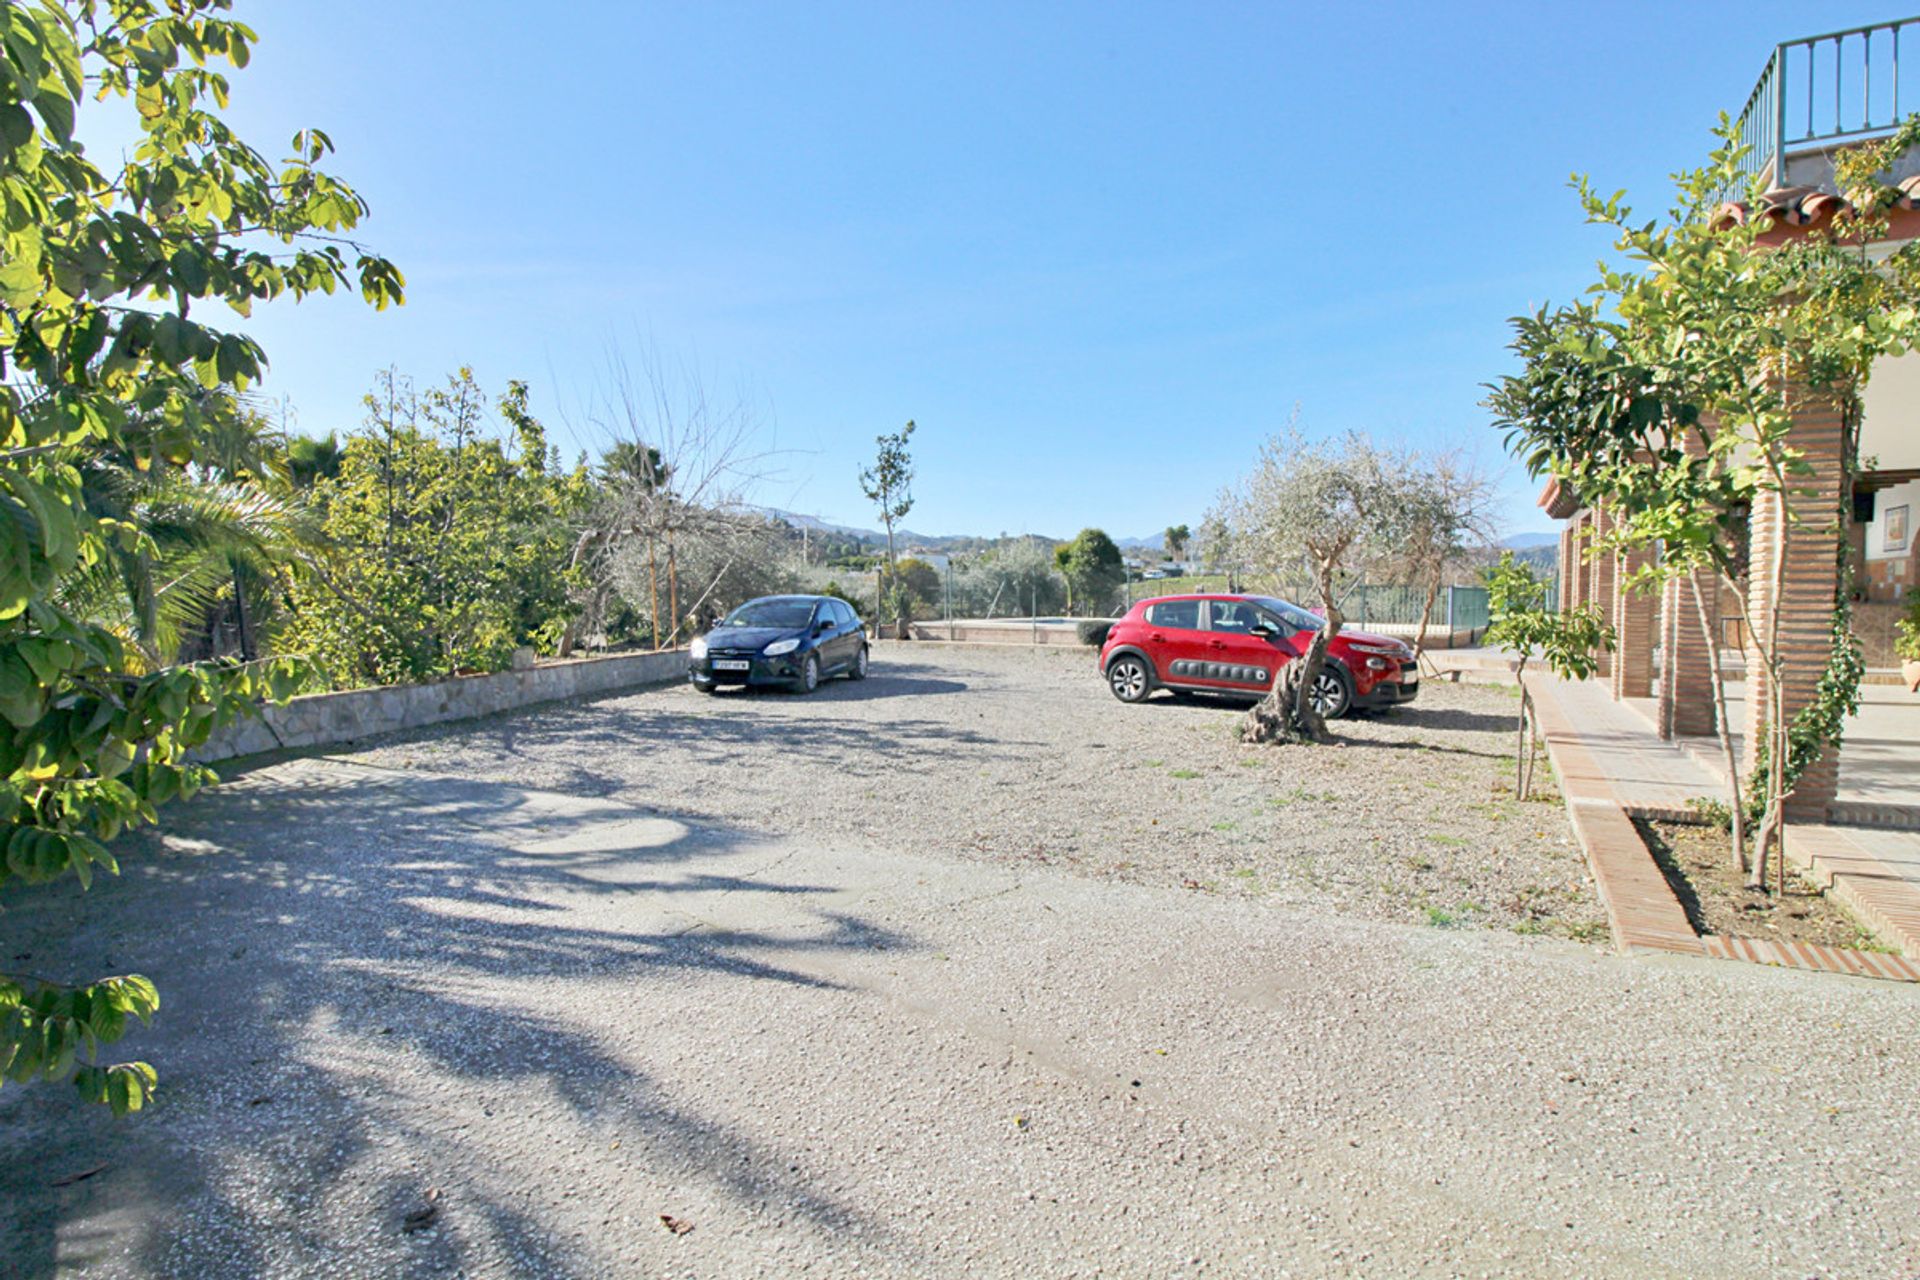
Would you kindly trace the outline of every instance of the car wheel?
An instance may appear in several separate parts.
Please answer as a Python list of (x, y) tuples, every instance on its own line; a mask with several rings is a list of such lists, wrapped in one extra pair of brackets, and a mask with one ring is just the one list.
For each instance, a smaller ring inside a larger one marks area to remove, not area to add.
[(1114, 660), (1108, 667), (1107, 678), (1111, 690), (1116, 698), (1127, 703), (1137, 703), (1145, 699), (1151, 691), (1152, 683), (1151, 674), (1142, 658), (1126, 655)]
[(712, 695), (717, 693), (718, 685), (714, 682), (695, 679), (691, 682), (695, 689), (706, 695)]
[(819, 687), (821, 676), (820, 664), (817, 654), (809, 653), (804, 661), (799, 683), (799, 691), (803, 693), (812, 693)]
[(1352, 709), (1352, 692), (1348, 677), (1336, 667), (1324, 665), (1315, 682), (1312, 695), (1313, 706), (1323, 719), (1332, 720), (1344, 717)]
[(848, 673), (849, 680), (863, 680), (867, 677), (869, 669), (869, 647), (863, 643), (858, 650), (854, 663)]

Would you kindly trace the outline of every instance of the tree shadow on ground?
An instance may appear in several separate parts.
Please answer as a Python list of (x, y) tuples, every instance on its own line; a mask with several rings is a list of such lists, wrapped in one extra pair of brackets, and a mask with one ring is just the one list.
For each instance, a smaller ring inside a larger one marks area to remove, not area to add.
[[(158, 1065), (163, 1090), (153, 1111), (119, 1122), (62, 1086), (9, 1087), (0, 1097), (0, 1199), (13, 1209), (0, 1232), (6, 1274), (37, 1277), (109, 1257), (155, 1275), (303, 1272), (349, 1255), (386, 1274), (483, 1270), (511, 1258), (567, 1274), (596, 1270), (523, 1193), (523, 1170), (480, 1166), (394, 1083), (397, 1074), (427, 1090), (557, 1099), (556, 1121), (616, 1135), (640, 1158), (684, 1166), (740, 1203), (778, 1208), (801, 1224), (884, 1242), (887, 1229), (808, 1181), (786, 1157), (687, 1105), (615, 1051), (573, 1004), (543, 1004), (536, 993), (571, 981), (648, 983), (661, 976), (827, 991), (837, 984), (802, 967), (810, 956), (912, 948), (912, 941), (857, 915), (809, 904), (832, 887), (783, 881), (750, 870), (712, 873), (687, 865), (706, 855), (764, 848), (728, 828), (696, 828), (608, 803), (466, 780), (300, 761), (256, 773), (169, 814), (169, 834), (142, 833), (117, 847), (125, 872), (83, 896), (71, 883), (11, 893), (0, 964), (75, 976), (137, 969), (162, 991), (162, 1015), (119, 1048)], [(714, 927), (674, 903), (716, 891), (780, 895), (790, 932)], [(404, 1231), (432, 1184), (449, 1197), (432, 1231)], [(367, 1164), (391, 1170), (393, 1142), (403, 1140), (418, 1176), (384, 1173), (368, 1186)], [(55, 1182), (98, 1165), (98, 1174), (60, 1187)]]
[(1457, 708), (1440, 708), (1403, 705), (1395, 710), (1396, 715), (1405, 717), (1407, 723), (1420, 727), (1446, 731), (1518, 734), (1519, 710), (1517, 702), (1511, 715), (1499, 715)]
[(810, 702), (861, 702), (900, 697), (937, 696), (966, 692), (971, 686), (967, 682), (930, 674), (940, 669), (921, 665), (889, 662), (872, 667), (865, 681), (836, 676), (824, 680), (812, 694), (802, 695), (795, 690), (774, 686), (721, 686), (715, 697), (767, 696), (803, 698)]
[(870, 702), (859, 684), (827, 688), (805, 698), (773, 690), (703, 696), (688, 689), (658, 690), (639, 698), (630, 692), (589, 701), (546, 704), (464, 722), (412, 730), (351, 743), (347, 750), (392, 748), (420, 742), (458, 741), (463, 751), (477, 747), (507, 757), (533, 758), (563, 775), (551, 785), (573, 794), (608, 797), (631, 785), (631, 780), (592, 763), (619, 754), (677, 753), (694, 762), (728, 763), (771, 744), (792, 760), (850, 777), (885, 778), (902, 769), (927, 768), (1044, 748), (1043, 742), (978, 732), (942, 718), (908, 714), (908, 705), (882, 721), (834, 712), (835, 706)]

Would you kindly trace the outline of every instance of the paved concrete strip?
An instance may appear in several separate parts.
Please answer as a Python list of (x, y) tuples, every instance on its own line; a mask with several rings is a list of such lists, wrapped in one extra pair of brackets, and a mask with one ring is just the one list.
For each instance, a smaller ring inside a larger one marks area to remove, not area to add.
[(1920, 832), (1852, 829), (1829, 825), (1791, 824), (1786, 828), (1785, 843), (1787, 855), (1871, 924), (1877, 932), (1911, 958), (1920, 958)]

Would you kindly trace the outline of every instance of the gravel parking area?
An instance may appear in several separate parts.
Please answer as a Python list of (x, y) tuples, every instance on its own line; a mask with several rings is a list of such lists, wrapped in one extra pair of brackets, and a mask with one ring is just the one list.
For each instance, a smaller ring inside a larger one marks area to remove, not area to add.
[[(606, 736), (527, 764), (571, 785), (539, 791), (488, 780), (477, 756), (389, 768), (387, 749), (262, 767), (171, 813), (167, 831), (124, 841), (121, 878), (12, 893), (0, 937), (14, 964), (57, 975), (141, 968), (160, 985), (161, 1017), (127, 1046), (159, 1066), (162, 1090), (151, 1112), (120, 1122), (52, 1085), (0, 1089), (0, 1272), (9, 1277), (790, 1277), (1535, 1276), (1840, 1277), (1920, 1274), (1920, 1089), (1909, 1066), (1920, 1031), (1920, 988), (1679, 957), (1627, 958), (1553, 938), (1386, 923), (1266, 900), (911, 851), (932, 821), (905, 829), (901, 842), (783, 837), (636, 806), (640, 775)], [(714, 706), (712, 715), (781, 715), (785, 734), (863, 758), (825, 699)], [(560, 710), (454, 735), (561, 734)], [(740, 751), (741, 769), (712, 768), (713, 787), (772, 758)], [(1176, 712), (1204, 740), (1215, 712)], [(652, 693), (611, 708), (686, 705)], [(878, 792), (889, 769), (853, 780)]]
[(1516, 803), (1509, 782), (1517, 701), (1502, 688), (1430, 682), (1415, 705), (1336, 723), (1340, 747), (1243, 747), (1237, 740), (1240, 709), (1219, 700), (1122, 705), (1103, 689), (1090, 650), (953, 648), (884, 643), (867, 683), (835, 682), (810, 697), (738, 690), (709, 697), (682, 686), (413, 734), (358, 754), (362, 760), (606, 797), (773, 834), (965, 857), (1002, 865), (1047, 865), (1102, 878), (1317, 906), (1332, 912), (1446, 927), (1499, 927), (1605, 942), (1607, 926), (1549, 779), (1534, 802)]

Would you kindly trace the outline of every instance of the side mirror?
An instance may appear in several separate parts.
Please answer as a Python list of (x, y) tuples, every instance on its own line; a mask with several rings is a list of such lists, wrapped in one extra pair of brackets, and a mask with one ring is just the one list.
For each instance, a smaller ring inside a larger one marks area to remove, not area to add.
[(1278, 634), (1278, 628), (1272, 623), (1262, 620), (1254, 623), (1250, 629), (1251, 634), (1264, 638), (1269, 638)]
[(815, 630), (815, 634), (825, 634), (833, 630), (834, 624), (829, 620), (823, 619), (817, 623)]

